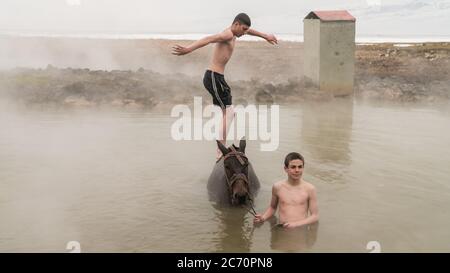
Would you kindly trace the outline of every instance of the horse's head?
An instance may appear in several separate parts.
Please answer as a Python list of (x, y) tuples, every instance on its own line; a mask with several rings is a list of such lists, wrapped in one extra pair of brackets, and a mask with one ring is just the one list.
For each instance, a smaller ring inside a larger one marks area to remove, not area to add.
[(217, 141), (218, 146), (224, 156), (224, 162), (225, 172), (229, 194), (230, 194), (231, 202), (233, 205), (240, 204), (245, 204), (247, 200), (251, 198), (250, 193), (250, 183), (248, 173), (248, 159), (245, 154), (246, 141), (243, 138), (240, 142), (239, 147), (234, 146), (234, 144), (227, 149), (221, 142)]

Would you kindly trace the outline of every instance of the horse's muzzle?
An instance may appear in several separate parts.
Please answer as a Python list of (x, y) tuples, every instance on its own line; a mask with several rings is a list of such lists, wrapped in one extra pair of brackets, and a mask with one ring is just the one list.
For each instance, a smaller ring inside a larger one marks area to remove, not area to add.
[(242, 195), (234, 194), (232, 197), (231, 201), (233, 205), (241, 205), (246, 204), (248, 196), (248, 194)]

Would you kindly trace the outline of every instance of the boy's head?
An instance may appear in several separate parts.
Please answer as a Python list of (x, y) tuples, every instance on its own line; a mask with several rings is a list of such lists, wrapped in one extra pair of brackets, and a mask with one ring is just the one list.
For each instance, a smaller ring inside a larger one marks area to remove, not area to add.
[(285, 158), (284, 164), (284, 168), (287, 174), (291, 179), (296, 180), (301, 179), (303, 173), (305, 162), (304, 157), (300, 154), (296, 152), (290, 152)]
[(233, 21), (231, 28), (231, 30), (235, 36), (240, 37), (243, 35), (247, 32), (251, 25), (251, 21), (248, 15), (244, 13), (239, 13), (235, 18)]

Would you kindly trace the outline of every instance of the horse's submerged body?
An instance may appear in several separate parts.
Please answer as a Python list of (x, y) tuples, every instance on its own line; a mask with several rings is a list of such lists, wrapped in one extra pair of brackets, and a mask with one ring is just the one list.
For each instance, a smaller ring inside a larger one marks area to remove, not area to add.
[[(223, 150), (225, 157), (223, 157), (215, 164), (208, 181), (207, 187), (210, 201), (214, 202), (221, 205), (236, 205), (237, 203), (242, 204), (242, 202), (232, 200), (234, 195), (238, 195), (235, 192), (236, 184), (240, 183), (233, 183), (233, 179), (236, 175), (241, 176), (245, 176), (242, 180), (247, 184), (245, 190), (246, 198), (246, 203), (255, 198), (260, 188), (260, 183), (251, 164), (246, 157), (244, 153), (245, 149), (245, 140), (242, 141), (238, 150), (232, 150), (235, 148), (226, 148), (222, 146), (221, 150)], [(226, 166), (227, 164), (228, 171), (226, 171)], [(239, 159), (239, 155), (241, 155), (241, 159)], [(240, 164), (235, 162), (242, 162)]]

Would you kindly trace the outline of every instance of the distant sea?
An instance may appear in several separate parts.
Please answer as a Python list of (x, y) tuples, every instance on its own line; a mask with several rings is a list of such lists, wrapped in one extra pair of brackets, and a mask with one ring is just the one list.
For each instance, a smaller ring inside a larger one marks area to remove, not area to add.
[[(47, 32), (30, 32), (4, 31), (0, 30), (0, 37), (61, 37), (74, 38), (97, 39), (156, 39), (179, 40), (196, 40), (211, 34), (203, 33), (184, 33), (180, 34), (158, 33), (85, 33), (69, 33)], [(383, 43), (413, 43), (436, 42), (450, 42), (450, 36), (403, 36), (361, 35), (356, 35), (356, 43), (360, 44)], [(275, 34), (279, 41), (284, 41), (303, 42), (303, 34)], [(246, 35), (238, 39), (248, 41), (257, 41), (261, 40), (260, 38)]]

